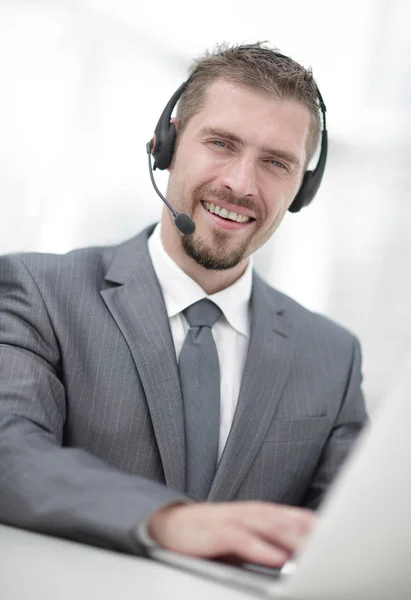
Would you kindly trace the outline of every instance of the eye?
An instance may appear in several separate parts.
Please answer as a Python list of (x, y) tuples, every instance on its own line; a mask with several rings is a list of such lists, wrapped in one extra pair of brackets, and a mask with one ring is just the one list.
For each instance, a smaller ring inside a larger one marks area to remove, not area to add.
[(287, 170), (287, 168), (285, 164), (280, 161), (273, 159), (268, 160), (269, 164), (279, 168)]
[(219, 147), (223, 148), (227, 147), (227, 144), (221, 140), (213, 140), (211, 143), (216, 146)]

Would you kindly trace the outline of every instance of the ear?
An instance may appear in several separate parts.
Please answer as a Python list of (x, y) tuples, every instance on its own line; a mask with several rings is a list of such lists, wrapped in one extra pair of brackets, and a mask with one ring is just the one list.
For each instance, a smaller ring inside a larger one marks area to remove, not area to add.
[(175, 117), (174, 117), (170, 119), (170, 124), (171, 122), (174, 126), (176, 130), (177, 133), (179, 129), (179, 123), (177, 118)]

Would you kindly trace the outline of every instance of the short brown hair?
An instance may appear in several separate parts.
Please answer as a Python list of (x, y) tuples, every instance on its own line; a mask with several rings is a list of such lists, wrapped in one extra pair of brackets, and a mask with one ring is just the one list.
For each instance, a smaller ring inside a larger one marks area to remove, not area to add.
[(318, 145), (321, 129), (321, 120), (319, 110), (317, 90), (311, 70), (305, 68), (290, 58), (279, 55), (278, 50), (267, 47), (265, 43), (259, 42), (255, 44), (230, 46), (226, 44), (217, 45), (214, 50), (195, 60), (190, 69), (190, 80), (179, 101), (177, 111), (180, 133), (184, 130), (188, 122), (203, 107), (207, 88), (216, 78), (221, 78), (238, 85), (249, 88), (266, 95), (273, 95), (280, 99), (291, 99), (299, 101), (307, 107), (311, 114), (311, 121), (309, 135), (307, 142), (307, 165), (313, 156)]

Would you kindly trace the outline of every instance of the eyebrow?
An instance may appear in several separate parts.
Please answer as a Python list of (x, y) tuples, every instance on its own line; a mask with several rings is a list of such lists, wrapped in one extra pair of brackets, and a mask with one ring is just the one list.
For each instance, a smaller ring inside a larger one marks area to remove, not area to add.
[[(206, 135), (210, 135), (223, 138), (238, 144), (244, 147), (244, 141), (240, 137), (235, 134), (230, 132), (223, 129), (212, 127), (206, 127), (201, 130), (201, 134)], [(277, 158), (279, 158), (296, 166), (300, 166), (300, 162), (294, 154), (287, 151), (281, 149), (264, 146), (259, 148), (261, 152), (266, 154), (273, 155)]]

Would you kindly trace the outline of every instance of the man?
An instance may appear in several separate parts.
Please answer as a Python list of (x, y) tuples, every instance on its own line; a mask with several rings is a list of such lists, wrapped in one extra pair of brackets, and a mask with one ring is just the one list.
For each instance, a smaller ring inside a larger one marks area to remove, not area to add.
[[(85, 248), (63, 256), (33, 254), (4, 257), (0, 263), (0, 519), (5, 523), (138, 554), (153, 542), (183, 553), (206, 557), (232, 557), (279, 567), (299, 547), (313, 520), (311, 509), (316, 508), (366, 419), (360, 384), (360, 350), (354, 337), (326, 319), (313, 314), (271, 288), (252, 272), (251, 255), (272, 236), (298, 193), (306, 168), (317, 146), (321, 127), (316, 86), (310, 73), (295, 62), (257, 44), (243, 47), (224, 47), (198, 61), (182, 96), (172, 126), (177, 132), (176, 148), (171, 146), (167, 197), (172, 207), (194, 220), (195, 232), (182, 234), (165, 207), (160, 225), (115, 248)], [(201, 321), (208, 310), (214, 311), (214, 323)], [(192, 321), (192, 306), (199, 313), (200, 323)], [(158, 158), (156, 135), (150, 147)]]

